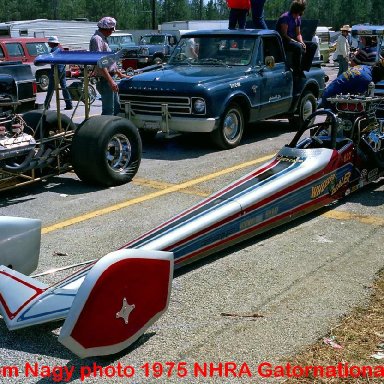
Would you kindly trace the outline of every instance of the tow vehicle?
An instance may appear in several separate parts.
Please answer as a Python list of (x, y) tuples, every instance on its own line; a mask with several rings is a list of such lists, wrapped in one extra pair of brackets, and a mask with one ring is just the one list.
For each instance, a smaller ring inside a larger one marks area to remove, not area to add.
[(155, 69), (121, 81), (119, 91), (121, 106), (125, 116), (137, 126), (143, 138), (152, 138), (160, 131), (170, 136), (188, 132), (207, 133), (218, 148), (225, 149), (233, 148), (240, 144), (245, 127), (250, 124), (268, 118), (288, 118), (296, 130), (310, 114), (316, 110), (317, 102), (325, 87), (325, 75), (320, 62), (316, 63), (300, 78), (293, 76), (291, 65), (291, 56), (285, 54), (280, 35), (274, 30), (227, 30), (192, 31), (185, 33), (181, 38), (166, 64)]
[[(116, 116), (89, 116), (90, 98), (88, 94), (89, 83), (88, 66), (105, 65), (120, 57), (117, 53), (108, 55), (98, 52), (72, 51), (59, 51), (53, 53), (40, 55), (35, 60), (36, 65), (54, 65), (56, 82), (56, 111), (43, 109), (38, 109), (25, 112), (30, 107), (34, 105), (36, 98), (36, 84), (27, 65), (16, 64), (0, 67), (0, 191), (31, 183), (73, 170), (82, 181), (106, 187), (123, 184), (130, 181), (137, 172), (141, 158), (141, 141), (136, 127), (125, 118)], [(73, 117), (80, 102), (85, 100), (85, 120), (80, 124), (76, 124), (67, 116), (60, 113), (57, 64), (75, 64), (84, 66), (84, 97), (80, 97), (72, 116)]]
[(65, 318), (59, 337), (60, 342), (81, 357), (116, 353), (129, 346), (166, 311), (169, 301), (173, 270), (304, 215), (342, 198), (379, 179), (384, 175), (384, 135), (382, 122), (375, 117), (375, 110), (383, 101), (381, 97), (340, 95), (331, 99), (337, 114), (327, 110), (320, 110), (309, 116), (290, 143), (282, 148), (273, 159), (194, 206), (98, 260), (89, 262), (67, 278), (49, 286), (27, 275), (33, 272), (38, 262), (41, 224), (40, 220), (4, 217), (0, 219), (0, 304), (0, 312), (8, 328), (12, 330)]

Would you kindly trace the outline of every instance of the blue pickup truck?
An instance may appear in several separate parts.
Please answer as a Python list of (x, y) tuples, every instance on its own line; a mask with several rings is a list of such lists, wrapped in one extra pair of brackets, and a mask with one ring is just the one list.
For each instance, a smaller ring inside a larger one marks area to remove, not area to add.
[(139, 129), (143, 137), (154, 136), (159, 130), (168, 134), (188, 132), (208, 132), (218, 148), (227, 149), (235, 147), (240, 143), (246, 124), (270, 118), (286, 117), (294, 124), (298, 126), (316, 109), (317, 101), (325, 88), (325, 74), (318, 62), (301, 78), (294, 78), (279, 34), (272, 30), (212, 30), (189, 32), (183, 35), (173, 52), (167, 64), (149, 72), (142, 73), (120, 82), (119, 90), (122, 111)]
[(159, 33), (157, 34), (149, 34), (141, 36), (138, 47), (137, 52), (138, 67), (141, 68), (154, 64), (162, 64), (168, 60), (175, 47), (177, 43), (177, 36), (167, 33)]

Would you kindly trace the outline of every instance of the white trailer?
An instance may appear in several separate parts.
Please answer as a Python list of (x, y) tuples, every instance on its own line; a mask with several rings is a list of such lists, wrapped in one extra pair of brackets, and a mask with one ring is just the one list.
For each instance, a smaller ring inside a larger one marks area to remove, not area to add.
[(91, 22), (84, 20), (73, 20), (75, 21), (61, 20), (35, 19), (36, 20), (16, 21), (6, 22), (0, 23), (0, 36), (21, 37), (46, 37), (54, 35), (58, 37), (63, 47), (73, 50), (78, 49), (88, 49), (91, 36), (92, 36), (97, 28), (97, 22)]
[(176, 31), (185, 30), (203, 30), (224, 29), (228, 29), (228, 19), (224, 20), (197, 20), (179, 21), (163, 22), (159, 27), (159, 31), (164, 32)]

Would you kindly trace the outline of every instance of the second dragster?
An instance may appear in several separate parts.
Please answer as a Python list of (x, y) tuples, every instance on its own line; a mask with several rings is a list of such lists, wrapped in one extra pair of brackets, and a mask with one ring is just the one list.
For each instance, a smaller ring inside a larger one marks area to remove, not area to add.
[[(41, 224), (39, 220), (3, 217), (0, 222), (2, 251), (0, 273), (0, 311), (10, 330), (65, 318), (58, 340), (80, 357), (111, 354), (121, 351), (132, 343), (167, 310), (174, 268), (180, 267), (329, 204), (381, 177), (384, 169), (384, 137), (380, 123), (375, 117), (375, 109), (382, 99), (377, 97), (340, 97), (332, 99), (338, 115), (330, 111), (318, 111), (308, 119), (289, 144), (282, 148), (272, 160), (189, 209), (97, 261), (85, 267), (56, 284), (49, 286), (25, 275), (31, 273), (37, 267)], [(309, 137), (301, 138), (309, 129), (312, 133)], [(16, 249), (16, 240), (24, 245)], [(321, 121), (312, 124), (313, 119)]]

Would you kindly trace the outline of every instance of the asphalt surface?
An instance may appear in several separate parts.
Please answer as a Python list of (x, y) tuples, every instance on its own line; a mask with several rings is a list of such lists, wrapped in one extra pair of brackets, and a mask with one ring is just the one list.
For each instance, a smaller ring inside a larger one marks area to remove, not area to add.
[[(384, 233), (383, 183), (378, 182), (336, 204), (287, 225), (222, 252), (176, 272), (168, 312), (130, 348), (117, 355), (103, 358), (79, 359), (57, 341), (61, 322), (10, 332), (0, 320), (0, 383), (51, 383), (55, 382), (118, 383), (260, 383), (268, 373), (267, 366), (259, 364), (285, 365), (289, 357), (323, 335), (354, 307), (365, 303), (371, 293), (371, 285), (376, 273), (384, 266), (382, 238)], [(142, 164), (133, 182), (123, 186), (103, 190), (85, 185), (73, 173), (52, 178), (41, 183), (5, 193), (0, 196), (0, 214), (38, 218), (43, 221), (43, 229), (40, 262), (37, 273), (102, 256), (152, 228), (258, 166), (292, 138), (293, 132), (285, 120), (259, 123), (247, 132), (242, 145), (230, 151), (216, 151), (203, 136), (191, 135), (167, 139), (160, 135), (153, 143), (144, 145)], [(65, 273), (40, 278), (47, 283), (58, 281)], [(188, 187), (173, 193), (172, 187), (193, 180)], [(99, 114), (100, 104), (97, 100), (92, 108), (92, 114)], [(336, 69), (329, 66), (326, 70), (334, 77)], [(82, 111), (77, 110), (78, 120), (82, 119)], [(269, 382), (278, 382), (279, 378), (269, 378)]]

